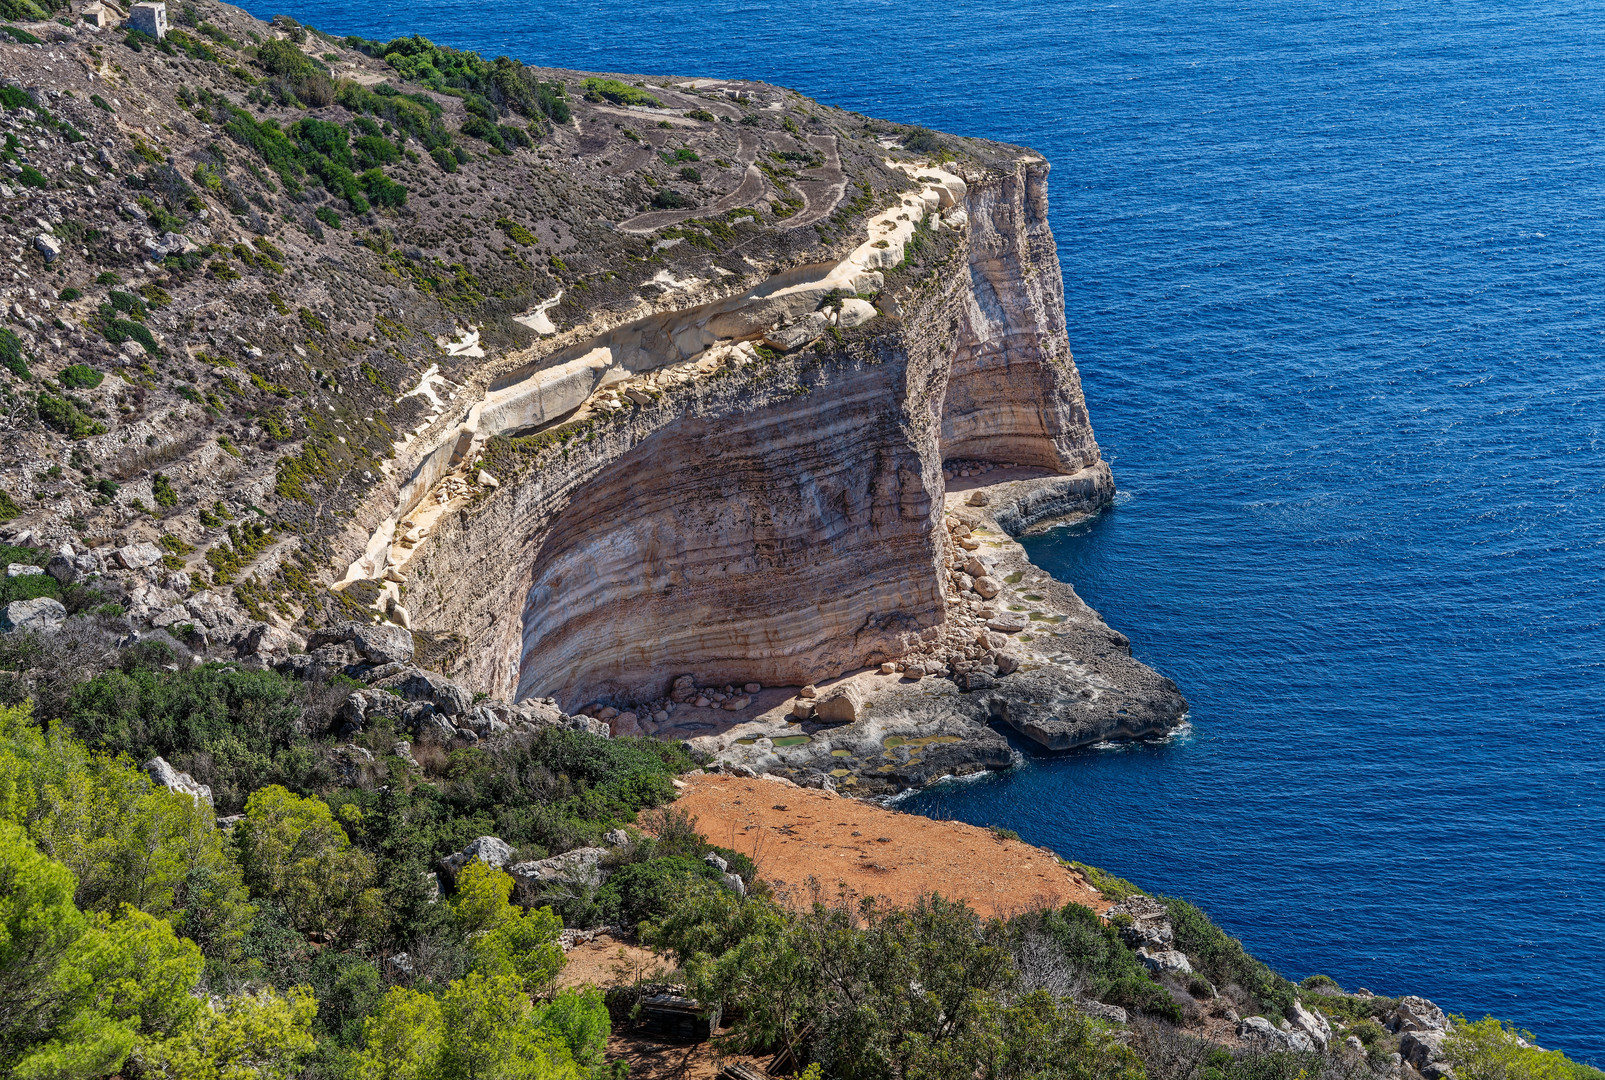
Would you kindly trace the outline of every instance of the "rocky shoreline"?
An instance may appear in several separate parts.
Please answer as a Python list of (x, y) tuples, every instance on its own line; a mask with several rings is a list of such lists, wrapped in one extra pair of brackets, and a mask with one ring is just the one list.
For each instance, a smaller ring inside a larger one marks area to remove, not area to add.
[(1003, 725), (1050, 751), (1166, 736), (1185, 720), (1186, 703), (1175, 683), (1132, 658), (1129, 639), (1111, 628), (1074, 591), (1032, 564), (1013, 536), (1098, 512), (1113, 495), (1113, 482), (1106, 464), (1066, 477), (1019, 468), (978, 471), (973, 483), (955, 476), (944, 507), (951, 600), (943, 633), (898, 660), (806, 689), (755, 718), (713, 734), (688, 736), (686, 744), (712, 767), (740, 775), (771, 775), (860, 795), (886, 795), (919, 788), (941, 779), (1011, 768), (1017, 760), (999, 727)]

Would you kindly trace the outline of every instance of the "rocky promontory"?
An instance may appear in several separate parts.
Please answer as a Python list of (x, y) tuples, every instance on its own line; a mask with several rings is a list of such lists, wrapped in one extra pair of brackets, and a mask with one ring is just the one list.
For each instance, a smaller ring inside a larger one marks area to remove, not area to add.
[[(0, 45), (8, 131), (5, 233), (18, 245), (6, 306), (1, 541), (58, 554), (70, 583), (31, 586), (5, 608), (12, 624), (48, 631), (91, 607), (209, 655), (312, 674), (355, 671), (374, 687), (344, 712), (353, 731), (385, 692), (434, 709), (433, 728), (409, 713), (409, 730), (455, 741), (498, 730), (457, 699), (505, 712), (524, 702), (623, 732), (682, 738), (732, 768), (772, 769), (877, 793), (1011, 762), (1004, 728), (1053, 750), (1165, 734), (1186, 706), (1070, 589), (1032, 567), (1008, 537), (1052, 519), (1097, 512), (1112, 495), (1069, 350), (1056, 249), (1047, 222), (1048, 164), (1030, 150), (877, 121), (753, 81), (635, 77), (546, 69), (405, 40), (336, 39), (283, 17), (264, 24), (223, 3), (176, 7), (159, 34), (110, 28), (100, 16), (33, 25)], [(387, 670), (378, 631), (407, 636), (411, 668)]]

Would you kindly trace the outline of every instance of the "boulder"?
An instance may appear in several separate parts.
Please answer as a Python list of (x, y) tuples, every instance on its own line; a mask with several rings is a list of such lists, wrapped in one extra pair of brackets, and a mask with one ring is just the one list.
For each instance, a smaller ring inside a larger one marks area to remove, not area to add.
[(357, 786), (363, 768), (372, 766), (375, 760), (374, 755), (364, 748), (351, 744), (334, 747), (331, 753), (336, 771), (342, 783), (348, 786)]
[(867, 701), (866, 689), (857, 681), (850, 681), (829, 689), (816, 702), (816, 719), (822, 723), (851, 723), (860, 719)]
[(853, 328), (864, 324), (876, 318), (879, 314), (878, 310), (866, 300), (855, 298), (850, 298), (842, 301), (841, 307), (838, 314), (838, 325), (844, 328)]
[(1178, 950), (1150, 950), (1146, 948), (1137, 948), (1136, 956), (1152, 971), (1160, 973), (1174, 972), (1184, 974), (1190, 974), (1192, 969), (1186, 955)]
[(1389, 1031), (1396, 1033), (1411, 1031), (1448, 1031), (1449, 1022), (1443, 1010), (1427, 999), (1415, 996), (1405, 996), (1400, 999), (1398, 1004), (1383, 1022)]
[(1016, 654), (1009, 652), (997, 652), (994, 657), (994, 663), (1000, 676), (1012, 674), (1020, 668), (1021, 658)]
[(35, 236), (34, 246), (43, 256), (47, 264), (51, 263), (60, 256), (63, 249), (62, 241), (47, 232)]
[(449, 855), (440, 860), (441, 870), (454, 885), (457, 876), (468, 863), (476, 858), (494, 868), (505, 867), (512, 855), (510, 846), (500, 839), (492, 836), (481, 836), (470, 843), (460, 852)]
[(188, 795), (198, 804), (202, 802), (209, 806), (213, 806), (213, 795), (209, 786), (196, 781), (189, 774), (178, 771), (161, 757), (158, 756), (145, 763), (144, 768), (152, 781), (176, 793)]
[(977, 556), (971, 555), (964, 563), (963, 570), (974, 579), (989, 576), (992, 570)]
[(352, 643), (368, 662), (378, 665), (393, 663), (409, 663), (414, 657), (414, 643), (410, 631), (398, 625), (349, 622), (312, 632), (307, 642), (308, 650), (315, 650), (326, 645)]
[(1266, 1052), (1284, 1052), (1289, 1051), (1309, 1053), (1316, 1049), (1313, 1043), (1304, 1032), (1280, 1029), (1262, 1016), (1253, 1016), (1243, 1019), (1237, 1026), (1237, 1036), (1251, 1048)]
[(183, 254), (194, 246), (187, 238), (180, 234), (168, 230), (158, 237), (143, 239), (142, 244), (155, 260), (170, 256)]
[(1428, 1066), (1442, 1059), (1443, 1055), (1443, 1044), (1448, 1032), (1441, 1029), (1423, 1029), (1419, 1030), (1407, 1030), (1400, 1035), (1399, 1050), (1405, 1060), (1419, 1072), (1424, 1074)]
[(704, 862), (713, 867), (722, 873), (728, 872), (729, 867), (727, 861), (715, 853), (711, 852), (704, 856)]
[(622, 846), (627, 845), (630, 841), (628, 833), (621, 828), (615, 828), (604, 833), (604, 841), (611, 846)]
[(267, 623), (256, 623), (250, 627), (241, 647), (242, 652), (248, 654), (259, 654), (268, 658), (278, 659), (305, 649), (305, 639), (293, 632)]
[(0, 631), (9, 632), (13, 631), (48, 632), (58, 629), (66, 618), (67, 612), (63, 605), (55, 599), (44, 597), (31, 600), (12, 601), (0, 609)]
[(1026, 614), (1006, 611), (998, 611), (986, 622), (987, 628), (1006, 634), (1012, 634), (1019, 633), (1025, 630), (1029, 624)]
[(606, 849), (598, 847), (585, 847), (545, 859), (518, 863), (508, 868), (515, 881), (515, 899), (527, 906), (551, 892), (575, 892), (599, 887), (607, 876), (600, 863), (607, 854)]
[(723, 872), (720, 879), (723, 887), (741, 897), (746, 897), (746, 887), (744, 881), (739, 875), (728, 872)]
[(954, 682), (965, 692), (996, 689), (998, 685), (997, 680), (993, 671), (974, 669), (957, 673), (954, 678)]
[(438, 712), (448, 717), (465, 716), (473, 706), (473, 695), (443, 676), (415, 667), (408, 666), (396, 675), (380, 681), (376, 685), (384, 689), (394, 689), (409, 701), (429, 701)]
[(80, 578), (80, 571), (73, 559), (63, 554), (58, 553), (51, 558), (44, 570), (63, 587), (74, 584)]
[(990, 504), (991, 500), (989, 493), (983, 489), (976, 489), (971, 492), (966, 499), (966, 505), (977, 507), (984, 507)]
[(1001, 584), (997, 579), (988, 575), (974, 579), (973, 590), (984, 599), (990, 600), (998, 595), (1001, 590)]
[(8, 579), (20, 577), (37, 575), (45, 573), (45, 569), (32, 564), (12, 563), (8, 565), (6, 575)]
[(237, 632), (243, 633), (248, 625), (230, 599), (211, 591), (201, 591), (183, 602), (195, 621), (209, 630), (226, 632), (213, 636), (221, 639)]
[(816, 340), (824, 334), (830, 325), (828, 317), (822, 313), (816, 311), (803, 316), (788, 326), (765, 333), (762, 339), (764, 344), (783, 352), (798, 349)]
[(137, 570), (160, 563), (163, 552), (153, 544), (146, 542), (140, 542), (124, 546), (114, 551), (112, 557), (118, 566), (127, 570)]
[(344, 722), (343, 732), (348, 735), (361, 730), (370, 719), (381, 717), (400, 720), (403, 716), (408, 703), (387, 691), (369, 689), (353, 692), (341, 707), (340, 717)]
[(1317, 1047), (1324, 1052), (1332, 1039), (1332, 1030), (1325, 1016), (1305, 1008), (1301, 1001), (1295, 1001), (1292, 1010), (1293, 1015), (1288, 1020), (1293, 1028), (1306, 1034)]

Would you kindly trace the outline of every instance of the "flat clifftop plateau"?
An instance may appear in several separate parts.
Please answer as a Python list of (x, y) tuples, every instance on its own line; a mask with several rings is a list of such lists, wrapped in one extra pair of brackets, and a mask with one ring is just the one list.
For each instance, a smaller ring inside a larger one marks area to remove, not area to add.
[[(730, 768), (781, 767), (728, 732), (780, 703), (807, 734), (835, 724), (852, 743), (787, 774), (890, 790), (1013, 760), (994, 721), (1054, 748), (1161, 734), (1179, 722), (1185, 703), (1070, 592), (1017, 560), (995, 575), (977, 536), (1098, 509), (1112, 494), (1068, 346), (1056, 249), (1046, 221), (1048, 164), (1028, 150), (867, 119), (758, 82), (591, 74), (485, 59), (421, 40), (334, 39), (282, 16), (264, 24), (227, 5), (199, 1), (172, 8), (161, 39), (108, 25), (107, 7), (20, 28), (0, 45), (6, 128), (3, 231), (15, 250), (5, 301), (0, 540), (61, 554), (64, 576), (93, 578), (96, 615), (174, 634), (200, 653), (406, 683), (456, 718), (482, 693), (497, 707), (478, 726), (436, 726), (447, 740), (524, 721), (505, 702), (587, 713), (578, 725), (713, 741)], [(986, 522), (954, 500), (950, 485), (1001, 470), (1031, 483)], [(86, 602), (41, 586), (15, 618), (48, 630)], [(885, 731), (947, 747), (877, 763)], [(411, 640), (375, 646), (353, 628), (379, 622)], [(363, 699), (344, 713), (349, 727), (383, 701)], [(290, 659), (317, 630), (312, 658)], [(1043, 600), (1014, 587), (1029, 573)]]

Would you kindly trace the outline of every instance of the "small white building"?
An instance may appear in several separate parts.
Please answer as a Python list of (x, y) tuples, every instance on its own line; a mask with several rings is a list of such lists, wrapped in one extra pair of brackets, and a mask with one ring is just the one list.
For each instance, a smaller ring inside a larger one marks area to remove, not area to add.
[(165, 2), (141, 2), (132, 5), (128, 19), (128, 27), (158, 40), (165, 38), (168, 28), (167, 12)]

